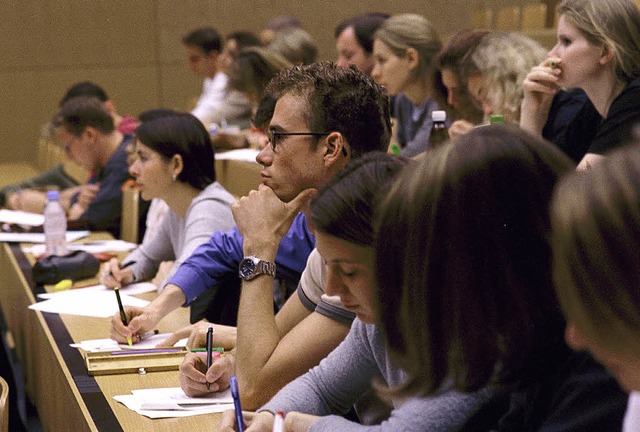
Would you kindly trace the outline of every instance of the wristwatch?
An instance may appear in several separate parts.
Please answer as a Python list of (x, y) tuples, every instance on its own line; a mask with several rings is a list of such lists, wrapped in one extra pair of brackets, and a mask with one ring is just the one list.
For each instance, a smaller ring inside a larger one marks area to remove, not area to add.
[(239, 276), (244, 280), (251, 280), (260, 275), (264, 274), (274, 276), (276, 267), (274, 262), (262, 260), (254, 256), (247, 256), (239, 263)]

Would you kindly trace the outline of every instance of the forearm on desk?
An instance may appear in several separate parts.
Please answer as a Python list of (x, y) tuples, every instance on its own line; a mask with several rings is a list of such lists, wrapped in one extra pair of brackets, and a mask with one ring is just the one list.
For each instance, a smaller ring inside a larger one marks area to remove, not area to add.
[(162, 292), (148, 305), (145, 308), (148, 314), (157, 317), (158, 321), (174, 310), (184, 305), (186, 301), (186, 296), (183, 290), (179, 287), (173, 284), (169, 284), (164, 287)]

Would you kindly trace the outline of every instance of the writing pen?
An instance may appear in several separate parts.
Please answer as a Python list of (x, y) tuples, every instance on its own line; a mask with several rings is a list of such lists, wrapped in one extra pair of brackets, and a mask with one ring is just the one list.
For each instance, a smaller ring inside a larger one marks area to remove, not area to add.
[(284, 415), (283, 411), (278, 411), (276, 412), (273, 425), (272, 432), (283, 432), (285, 431), (284, 426)]
[[(128, 323), (126, 315), (121, 299), (119, 291), (119, 288), (116, 286), (114, 289), (116, 296), (120, 313), (121, 319), (124, 325), (128, 327)], [(127, 336), (127, 341), (129, 346), (132, 346), (132, 340), (131, 336)]]
[[(213, 341), (213, 328), (209, 327), (207, 331), (206, 340), (206, 363), (207, 361), (206, 369), (207, 373), (210, 368), (211, 368), (213, 359), (212, 355)], [(210, 388), (210, 384), (207, 380), (206, 385), (208, 391)]]
[(245, 432), (245, 425), (243, 417), (237, 379), (235, 375), (230, 377), (230, 388), (234, 403), (236, 421), (238, 432)]

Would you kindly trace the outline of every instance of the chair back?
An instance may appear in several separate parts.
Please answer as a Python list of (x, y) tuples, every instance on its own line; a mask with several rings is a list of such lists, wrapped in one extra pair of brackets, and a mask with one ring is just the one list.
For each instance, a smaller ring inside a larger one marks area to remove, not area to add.
[(133, 243), (138, 243), (139, 231), (139, 220), (140, 216), (139, 211), (139, 192), (135, 187), (125, 186), (122, 197), (122, 208), (120, 238), (125, 241)]

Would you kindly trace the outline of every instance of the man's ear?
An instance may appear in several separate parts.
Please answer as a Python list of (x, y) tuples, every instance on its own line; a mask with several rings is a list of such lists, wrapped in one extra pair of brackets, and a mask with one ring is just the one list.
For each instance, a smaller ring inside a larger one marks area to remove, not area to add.
[(104, 102), (104, 104), (105, 108), (112, 114), (116, 112), (116, 108), (114, 103), (110, 100), (108, 100)]
[(350, 149), (346, 140), (343, 135), (339, 132), (331, 132), (326, 138), (326, 148), (325, 159), (329, 162), (337, 161), (344, 157), (348, 156), (350, 152)]

